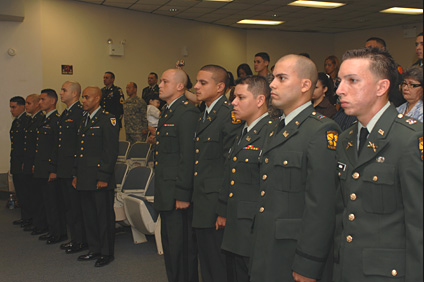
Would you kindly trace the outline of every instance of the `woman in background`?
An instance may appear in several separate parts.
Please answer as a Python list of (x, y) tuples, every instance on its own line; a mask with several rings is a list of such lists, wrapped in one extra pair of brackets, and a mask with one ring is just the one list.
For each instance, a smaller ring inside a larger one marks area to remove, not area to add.
[(320, 72), (318, 75), (318, 80), (314, 91), (312, 97), (313, 106), (317, 112), (332, 119), (337, 112), (336, 108), (330, 100), (330, 96), (332, 98), (334, 97), (333, 82), (327, 74)]
[(403, 96), (407, 102), (399, 106), (397, 109), (399, 113), (404, 115), (418, 120), (423, 123), (423, 69), (417, 66), (413, 66), (405, 71), (403, 75), (404, 78), (401, 84)]

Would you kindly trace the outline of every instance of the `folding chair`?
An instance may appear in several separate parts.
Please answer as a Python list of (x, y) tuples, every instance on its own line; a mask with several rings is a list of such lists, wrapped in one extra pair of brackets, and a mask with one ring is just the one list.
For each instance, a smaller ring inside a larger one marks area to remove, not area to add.
[(131, 144), (127, 141), (119, 141), (119, 151), (117, 161), (117, 163), (124, 163), (126, 161), (126, 157), (128, 153), (130, 145)]
[(121, 221), (126, 220), (125, 209), (124, 211), (123, 195), (121, 192), (121, 188), (122, 184), (124, 181), (128, 171), (128, 165), (125, 163), (117, 163), (115, 166), (115, 177), (116, 181), (115, 196), (114, 206), (115, 214), (115, 220), (117, 221)]
[(129, 163), (132, 167), (135, 166), (147, 166), (147, 160), (148, 160), (151, 149), (151, 145), (147, 143), (143, 142), (136, 142), (131, 146), (127, 155), (127, 163)]

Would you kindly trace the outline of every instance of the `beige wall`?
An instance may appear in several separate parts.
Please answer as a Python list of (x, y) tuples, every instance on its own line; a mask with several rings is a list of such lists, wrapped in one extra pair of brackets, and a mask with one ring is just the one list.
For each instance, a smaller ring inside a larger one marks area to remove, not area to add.
[[(124, 88), (128, 81), (135, 81), (141, 88), (145, 86), (147, 75), (151, 70), (161, 74), (165, 69), (174, 67), (177, 60), (186, 59), (186, 70), (194, 81), (198, 69), (203, 65), (211, 63), (223, 65), (235, 75), (237, 66), (246, 61), (253, 69), (253, 57), (256, 52), (267, 51), (271, 57), (271, 65), (284, 54), (305, 52), (309, 53), (321, 72), (324, 59), (327, 55), (334, 54), (340, 56), (347, 49), (363, 46), (364, 40), (371, 36), (380, 36), (386, 40), (393, 55), (401, 65), (408, 66), (416, 59), (414, 55), (414, 38), (404, 39), (402, 27), (368, 30), (333, 35), (329, 34), (285, 32), (235, 29), (108, 7), (73, 1), (57, 0), (25, 0), (25, 19), (23, 23), (9, 22), (0, 22), (0, 98), (4, 101), (0, 105), (0, 173), (8, 170), (10, 142), (7, 136), (11, 121), (7, 102), (12, 96), (19, 95), (24, 96), (48, 87), (59, 91), (62, 83), (66, 80), (78, 80), (84, 87), (90, 85), (102, 86), (103, 72), (109, 70), (114, 71), (117, 77), (116, 84)], [(116, 44), (125, 39), (125, 57), (109, 57), (106, 42), (107, 38), (112, 38)], [(60, 74), (61, 64), (70, 64), (74, 66), (74, 75), (70, 76)], [(16, 48), (18, 54), (14, 57), (10, 57), (5, 53), (10, 46)], [(182, 50), (185, 45), (190, 56), (183, 58)], [(417, 32), (422, 31), (422, 25), (417, 25)], [(63, 105), (59, 103), (59, 109), (63, 110)]]

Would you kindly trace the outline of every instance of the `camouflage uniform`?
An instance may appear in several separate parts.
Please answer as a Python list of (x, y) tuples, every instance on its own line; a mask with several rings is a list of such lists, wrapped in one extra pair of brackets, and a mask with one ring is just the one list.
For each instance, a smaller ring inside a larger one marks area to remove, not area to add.
[(124, 112), (124, 118), (126, 135), (126, 139), (132, 144), (138, 141), (143, 142), (146, 140), (146, 134), (143, 135), (142, 132), (143, 130), (148, 131), (147, 118), (147, 105), (144, 100), (139, 97), (135, 95), (135, 96), (129, 98), (125, 100), (123, 104)]

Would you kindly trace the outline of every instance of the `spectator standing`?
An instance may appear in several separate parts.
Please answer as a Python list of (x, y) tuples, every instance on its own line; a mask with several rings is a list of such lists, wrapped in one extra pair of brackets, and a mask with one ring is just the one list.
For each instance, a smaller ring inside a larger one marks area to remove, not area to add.
[(103, 109), (112, 114), (116, 117), (120, 129), (122, 126), (123, 108), (123, 104), (125, 99), (121, 88), (114, 85), (115, 80), (115, 76), (113, 72), (105, 72), (103, 79), (105, 87), (102, 88), (102, 94), (101, 105)]
[(416, 54), (418, 58), (418, 60), (414, 63), (414, 67), (416, 65), (422, 67), (423, 67), (423, 34), (422, 32), (417, 36), (415, 44), (416, 48)]
[(147, 137), (148, 130), (147, 119), (147, 106), (144, 100), (137, 96), (137, 84), (133, 82), (129, 82), (126, 87), (126, 91), (129, 98), (125, 100), (123, 105), (124, 113), (124, 119), (126, 136), (126, 140), (132, 144), (136, 142), (145, 142)]
[(270, 84), (273, 80), (273, 75), (269, 70), (270, 58), (269, 54), (264, 52), (260, 52), (255, 55), (254, 62), (254, 69), (257, 74), (266, 78), (266, 79)]

